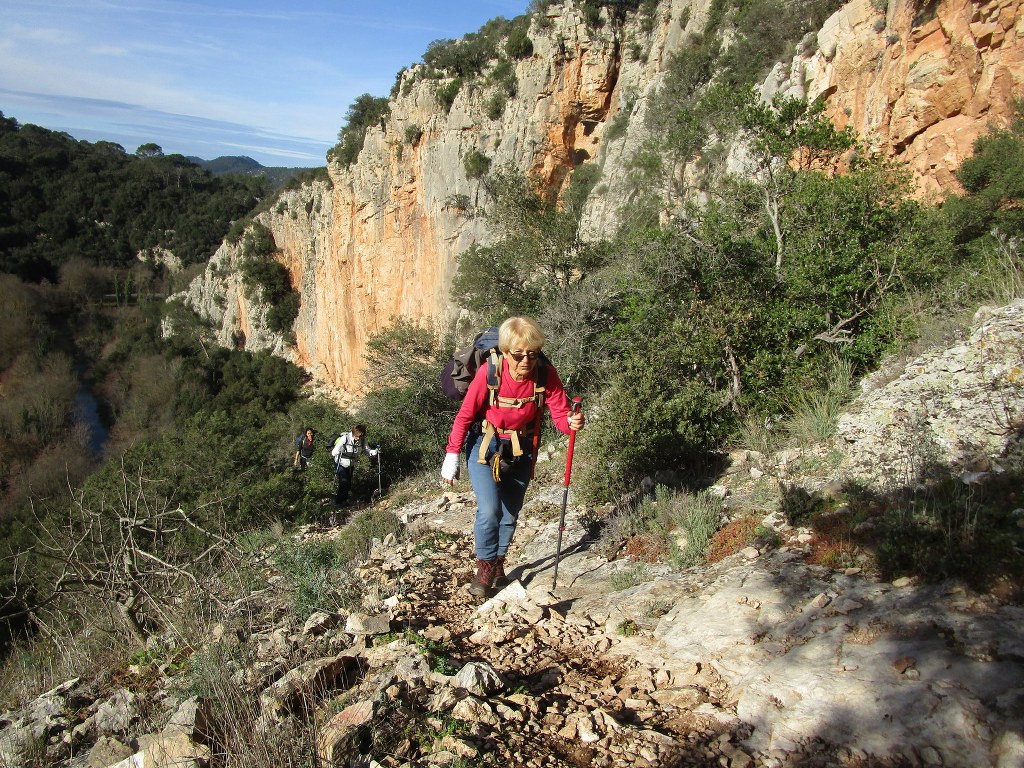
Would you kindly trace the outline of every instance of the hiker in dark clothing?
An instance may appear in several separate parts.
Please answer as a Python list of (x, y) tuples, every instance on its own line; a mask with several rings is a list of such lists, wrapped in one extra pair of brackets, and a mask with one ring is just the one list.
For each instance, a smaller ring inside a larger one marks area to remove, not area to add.
[(315, 445), (314, 440), (316, 432), (313, 428), (307, 427), (296, 439), (296, 449), (293, 464), (293, 472), (304, 471), (306, 470), (315, 450)]
[(544, 333), (534, 320), (524, 317), (510, 317), (499, 327), (498, 338), (500, 375), (496, 391), (488, 388), (488, 365), (480, 366), (467, 392), (451, 430), (441, 473), (443, 482), (451, 486), (458, 476), (460, 451), (466, 450), (468, 470), (478, 505), (474, 527), (475, 551), (478, 569), (469, 591), (476, 596), (486, 596), (492, 588), (507, 584), (504, 568), (505, 557), (515, 531), (518, 517), (532, 473), (536, 450), (534, 436), (539, 434), (540, 420), (545, 405), (557, 428), (564, 433), (583, 428), (585, 421), (581, 412), (571, 413), (570, 402), (557, 372), (540, 351), (545, 341)]
[(336, 505), (341, 506), (347, 502), (349, 490), (354, 472), (354, 464), (357, 457), (363, 453), (371, 457), (376, 457), (380, 450), (380, 446), (370, 447), (366, 444), (365, 425), (357, 424), (348, 432), (341, 434), (335, 441), (331, 451), (335, 464), (335, 471), (337, 479), (337, 488), (335, 498)]

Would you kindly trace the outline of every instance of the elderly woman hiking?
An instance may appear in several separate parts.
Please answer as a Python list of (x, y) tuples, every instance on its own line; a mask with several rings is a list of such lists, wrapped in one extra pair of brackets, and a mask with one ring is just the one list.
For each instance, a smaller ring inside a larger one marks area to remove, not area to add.
[(557, 428), (564, 433), (584, 428), (584, 418), (581, 412), (572, 413), (567, 395), (555, 369), (540, 352), (546, 337), (537, 323), (528, 317), (511, 317), (503, 322), (498, 331), (498, 348), (501, 353), (496, 366), (480, 365), (451, 428), (441, 473), (443, 481), (451, 486), (458, 477), (460, 452), (465, 448), (470, 478), (477, 500), (474, 536), (477, 570), (469, 591), (476, 596), (487, 596), (492, 588), (505, 585), (504, 564), (532, 473), (543, 406), (547, 408)]

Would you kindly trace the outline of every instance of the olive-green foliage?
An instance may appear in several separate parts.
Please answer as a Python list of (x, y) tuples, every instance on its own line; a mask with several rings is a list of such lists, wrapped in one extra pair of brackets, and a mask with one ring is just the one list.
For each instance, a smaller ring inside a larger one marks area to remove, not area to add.
[(287, 473), (293, 448), (290, 424), (281, 416), (295, 400), (304, 375), (291, 364), (265, 353), (248, 353), (214, 348), (209, 355), (184, 360), (176, 377), (176, 427), (133, 445), (85, 482), (86, 505), (110, 504), (111, 495), (119, 492), (121, 472), (146, 477), (153, 505), (165, 501), (185, 507), (196, 520), (214, 520), (232, 527), (250, 527), (277, 518), (290, 519), (311, 515), (313, 511), (295, 506), (303, 497), (302, 482)]
[(492, 160), (477, 150), (473, 150), (464, 157), (463, 161), (466, 174), (468, 178), (479, 178), (485, 175), (489, 171)]
[(336, 612), (350, 608), (353, 603), (353, 595), (344, 590), (346, 579), (345, 570), (350, 563), (337, 539), (320, 539), (308, 541), (286, 540), (279, 545), (273, 557), (275, 564), (292, 583), (292, 607), (298, 621), (305, 621), (309, 616), (318, 611)]
[(680, 466), (718, 445), (729, 434), (730, 414), (725, 406), (726, 392), (712, 390), (706, 382), (692, 380), (692, 371), (664, 359), (660, 365), (648, 366), (639, 357), (624, 360), (623, 369), (610, 380), (598, 399), (588, 407), (600, 415), (588, 427), (581, 442), (580, 462), (574, 485), (580, 497), (586, 499), (614, 499), (634, 487), (638, 479), (650, 473), (653, 461), (659, 466)]
[(300, 295), (292, 289), (289, 272), (286, 267), (272, 258), (277, 249), (271, 231), (259, 222), (252, 222), (243, 239), (243, 253), (242, 270), (243, 282), (251, 299), (257, 298), (270, 305), (266, 318), (268, 327), (277, 333), (289, 333), (299, 310)]
[(992, 229), (996, 228), (1006, 237), (1020, 237), (1024, 232), (1024, 211), (1018, 202), (1024, 197), (1024, 117), (1019, 112), (1009, 129), (995, 131), (978, 139), (975, 143), (973, 156), (962, 163), (956, 175), (966, 190), (966, 195), (952, 197), (944, 205), (956, 230), (956, 240), (975, 250), (987, 241)]
[(486, 79), (487, 84), (495, 86), (508, 97), (511, 98), (516, 95), (518, 88), (518, 83), (513, 62), (507, 59), (499, 62), (490, 70)]
[(490, 95), (485, 102), (484, 107), (485, 115), (492, 120), (497, 120), (502, 116), (508, 100), (507, 96), (501, 92), (495, 92)]
[(405, 143), (410, 145), (414, 145), (418, 144), (423, 134), (422, 128), (418, 125), (413, 124), (406, 126), (404, 133)]
[(392, 512), (380, 507), (372, 507), (358, 513), (349, 521), (336, 541), (341, 561), (350, 565), (363, 560), (368, 556), (374, 540), (381, 541), (386, 537), (393, 534), (397, 535), (402, 529), (402, 525)]
[(107, 142), (90, 143), (32, 125), (19, 126), (16, 120), (0, 117), (0, 271), (14, 273), (27, 280), (56, 282), (59, 267), (73, 257), (122, 269), (135, 263), (137, 252), (156, 247), (167, 248), (189, 265), (207, 259), (233, 220), (241, 217), (269, 192), (266, 179), (234, 175), (216, 177), (179, 155), (147, 154), (129, 155), (118, 145)]
[(333, 184), (327, 168), (324, 166), (309, 169), (305, 169), (289, 177), (281, 186), (281, 191), (288, 191), (297, 189), (306, 184), (319, 181), (327, 183), (332, 188)]
[(489, 20), (475, 33), (471, 33), (458, 40), (442, 39), (431, 42), (422, 58), (428, 69), (443, 77), (471, 78), (482, 75), (488, 66), (499, 59), (499, 51), (502, 47), (510, 58), (523, 58), (532, 54), (532, 46), (527, 35), (529, 19), (526, 15), (510, 20), (500, 17)]
[(462, 78), (454, 78), (437, 88), (436, 92), (436, 96), (438, 103), (446, 113), (450, 110), (462, 86), (463, 82)]
[(524, 59), (532, 56), (534, 50), (532, 42), (528, 35), (528, 25), (523, 23), (518, 23), (509, 31), (504, 50), (507, 56), (511, 59)]
[[(580, 195), (571, 196), (571, 204), (562, 209), (552, 200), (545, 200), (528, 179), (513, 169), (502, 168), (488, 176), (488, 189), (495, 202), (488, 213), (488, 220), (499, 238), (494, 246), (474, 246), (459, 256), (459, 266), (452, 288), (453, 294), (462, 305), (468, 307), (484, 321), (491, 322), (514, 313), (537, 314), (540, 309), (601, 264), (605, 256), (601, 246), (584, 241), (579, 237), (578, 224), (582, 209), (579, 204)], [(585, 184), (596, 180), (589, 170), (581, 177), (588, 177)]]
[(338, 133), (339, 142), (329, 153), (329, 158), (346, 167), (355, 163), (363, 146), (367, 129), (371, 127), (381, 125), (391, 111), (387, 97), (374, 97), (365, 92), (355, 100), (346, 113), (345, 123)]
[[(678, 225), (664, 229), (632, 230), (615, 249), (622, 254), (605, 271), (617, 284), (612, 337), (620, 349), (615, 380), (626, 390), (639, 390), (639, 400), (665, 415), (653, 416), (612, 393), (593, 432), (593, 465), (582, 473), (582, 484), (600, 494), (624, 492), (646, 471), (650, 456), (671, 456), (666, 464), (681, 463), (715, 447), (743, 413), (782, 413), (801, 391), (811, 390), (837, 349), (853, 371), (867, 370), (889, 348), (902, 330), (898, 316), (879, 312), (893, 298), (918, 285), (934, 282), (949, 261), (946, 246), (918, 205), (909, 200), (906, 178), (881, 162), (858, 161), (843, 175), (826, 172), (849, 144), (848, 137), (825, 124), (816, 106), (783, 100), (767, 107), (744, 104), (734, 118), (746, 130), (756, 163), (749, 178), (723, 178), (706, 205), (682, 209)], [(616, 439), (629, 434), (633, 450), (616, 447)], [(781, 158), (796, 158), (797, 165), (781, 163)]]
[(446, 398), (440, 388), (439, 377), (441, 369), (454, 350), (453, 345), (427, 329), (418, 327), (405, 319), (398, 318), (387, 328), (369, 339), (365, 356), (367, 376), (370, 391), (358, 415), (359, 420), (366, 424), (369, 434), (377, 437), (384, 451), (382, 455), (392, 479), (427, 469), (435, 469), (444, 453), (447, 438), (458, 404)]

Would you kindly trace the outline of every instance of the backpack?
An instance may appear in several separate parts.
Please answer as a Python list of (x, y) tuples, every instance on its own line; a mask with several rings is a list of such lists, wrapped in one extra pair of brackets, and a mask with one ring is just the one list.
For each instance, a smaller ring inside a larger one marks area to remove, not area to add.
[[(471, 343), (457, 350), (443, 368), (440, 378), (441, 389), (448, 398), (455, 400), (463, 400), (480, 365), (485, 363), (488, 369), (487, 382), (492, 405), (496, 397), (499, 387), (502, 367), (498, 347), (498, 327), (491, 326), (477, 334)], [(535, 386), (543, 390), (546, 377), (547, 358), (542, 352), (538, 358)]]
[(492, 326), (477, 334), (471, 343), (457, 350), (442, 370), (440, 378), (441, 389), (448, 398), (455, 400), (463, 399), (480, 365), (486, 361), (489, 369), (489, 388), (491, 384), (490, 378), (493, 373), (495, 384), (499, 383), (500, 369), (498, 358), (498, 328)]

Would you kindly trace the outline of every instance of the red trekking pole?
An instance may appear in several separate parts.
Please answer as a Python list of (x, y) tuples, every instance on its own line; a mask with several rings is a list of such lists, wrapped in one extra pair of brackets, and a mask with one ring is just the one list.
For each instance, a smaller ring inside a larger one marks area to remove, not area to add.
[[(552, 585), (552, 593), (556, 588), (563, 533), (565, 529), (565, 519), (573, 458), (576, 430), (570, 430), (567, 452), (563, 495), (556, 547), (556, 557)], [(570, 417), (580, 412), (582, 397), (574, 397), (570, 409)]]

